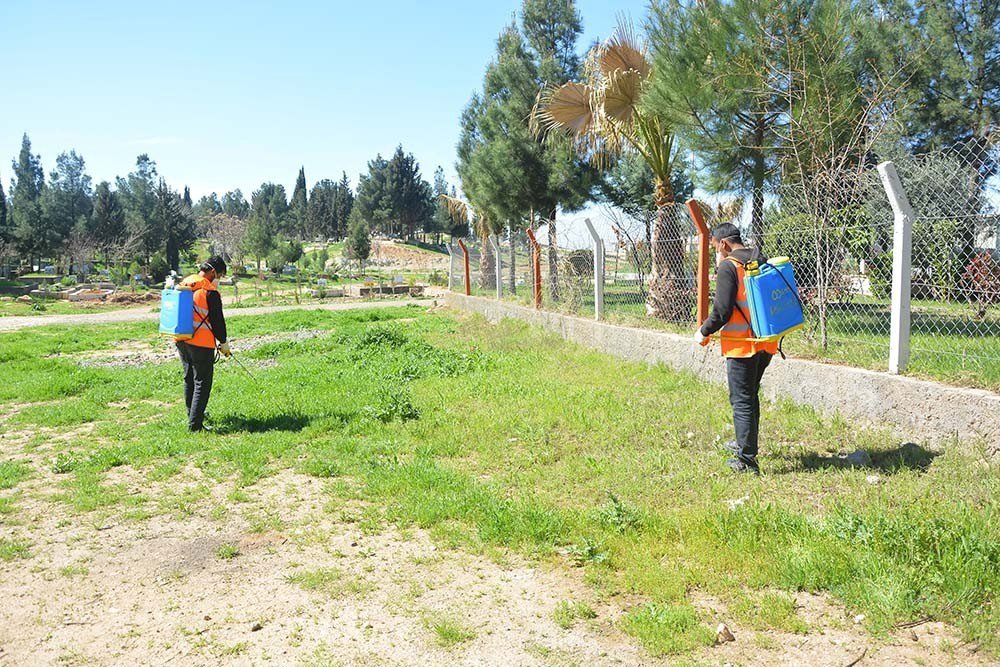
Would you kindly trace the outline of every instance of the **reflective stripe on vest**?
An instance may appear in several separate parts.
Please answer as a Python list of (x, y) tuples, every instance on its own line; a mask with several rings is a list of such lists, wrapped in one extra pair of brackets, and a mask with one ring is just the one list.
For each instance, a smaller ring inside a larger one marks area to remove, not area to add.
[(217, 290), (214, 284), (199, 275), (195, 274), (183, 280), (180, 285), (189, 289), (193, 290), (194, 311), (193, 315), (194, 327), (194, 332), (192, 337), (183, 342), (199, 347), (214, 349), (216, 345), (216, 339), (209, 320), (208, 292)]
[(737, 271), (737, 295), (735, 305), (729, 319), (720, 332), (721, 351), (724, 356), (735, 358), (744, 358), (753, 356), (757, 353), (763, 351), (773, 354), (777, 353), (778, 345), (776, 341), (761, 342), (753, 340), (754, 336), (750, 323), (748, 319), (750, 311), (744, 283), (745, 271), (744, 265), (733, 257), (725, 258), (733, 262)]

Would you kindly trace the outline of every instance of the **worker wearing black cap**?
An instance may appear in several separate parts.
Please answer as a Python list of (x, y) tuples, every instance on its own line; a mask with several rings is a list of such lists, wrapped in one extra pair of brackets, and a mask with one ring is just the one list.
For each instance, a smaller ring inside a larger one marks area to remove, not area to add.
[(227, 338), (226, 324), (223, 312), (221, 296), (218, 290), (218, 279), (228, 271), (222, 256), (213, 256), (199, 267), (199, 272), (184, 279), (178, 286), (182, 289), (191, 289), (194, 293), (194, 335), (189, 339), (175, 341), (183, 365), (185, 386), (185, 401), (188, 412), (188, 428), (192, 431), (205, 431), (204, 417), (212, 387), (216, 349), (226, 357), (231, 354)]

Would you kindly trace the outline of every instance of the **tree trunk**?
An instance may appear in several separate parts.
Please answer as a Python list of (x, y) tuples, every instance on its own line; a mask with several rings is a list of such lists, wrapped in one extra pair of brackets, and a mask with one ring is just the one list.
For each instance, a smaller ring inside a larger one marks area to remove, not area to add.
[(548, 264), (549, 276), (548, 278), (550, 297), (554, 302), (559, 300), (559, 290), (558, 249), (556, 223), (557, 209), (555, 206), (551, 209), (548, 225)]
[(516, 263), (516, 245), (515, 241), (516, 237), (513, 227), (508, 226), (509, 240), (509, 287), (511, 295), (516, 294), (516, 271), (515, 267)]
[(763, 220), (764, 192), (765, 168), (764, 144), (765, 119), (759, 115), (755, 121), (752, 175), (752, 194), (751, 229), (751, 243), (759, 249), (763, 248), (764, 235)]
[(654, 225), (652, 245), (650, 249), (652, 270), (646, 306), (647, 315), (679, 324), (694, 324), (694, 310), (695, 302), (694, 285), (689, 283), (687, 272), (684, 266), (684, 241), (677, 211), (674, 205), (674, 194), (668, 178), (657, 178), (655, 185), (656, 220)]
[(488, 236), (480, 240), (482, 250), (479, 265), (479, 271), (480, 275), (479, 279), (480, 287), (485, 290), (495, 290), (496, 286), (496, 258), (492, 244)]

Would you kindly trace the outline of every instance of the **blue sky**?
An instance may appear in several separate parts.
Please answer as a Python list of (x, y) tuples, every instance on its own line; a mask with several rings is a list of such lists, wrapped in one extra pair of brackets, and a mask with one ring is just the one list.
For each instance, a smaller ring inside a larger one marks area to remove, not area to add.
[[(240, 187), (247, 195), (263, 181), (282, 182), (290, 192), (299, 166), (304, 164), (309, 185), (321, 178), (338, 178), (345, 170), (353, 183), (375, 153), (389, 154), (400, 143), (417, 157), (428, 180), (439, 163), (453, 182), (459, 112), (480, 84), (498, 35), (520, 6), (518, 1), (257, 2), (20, 2), (0, 1), (0, 62), (4, 63), (3, 101), (0, 105), (0, 176), (6, 190), (23, 132), (27, 131), (48, 175), (59, 152), (73, 148), (83, 155), (95, 183), (131, 171), (138, 153), (148, 152), (172, 187), (191, 186), (193, 196)], [(579, 0), (585, 33), (580, 47), (607, 36), (622, 13), (641, 25), (646, 13), (647, 0)]]

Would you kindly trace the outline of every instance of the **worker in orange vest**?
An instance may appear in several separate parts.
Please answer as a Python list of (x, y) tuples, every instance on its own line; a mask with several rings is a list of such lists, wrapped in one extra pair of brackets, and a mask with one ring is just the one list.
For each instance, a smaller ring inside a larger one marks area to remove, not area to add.
[(194, 332), (192, 338), (175, 342), (184, 369), (185, 401), (188, 412), (188, 429), (193, 432), (211, 430), (204, 423), (206, 409), (212, 388), (216, 350), (228, 357), (231, 353), (227, 338), (227, 332), (218, 285), (219, 276), (227, 273), (226, 261), (220, 256), (213, 256), (199, 267), (199, 272), (184, 279), (179, 286), (193, 290), (194, 314)]
[(778, 349), (777, 342), (756, 340), (750, 324), (750, 314), (744, 284), (745, 266), (752, 261), (763, 263), (765, 259), (757, 248), (747, 248), (743, 243), (739, 229), (734, 224), (726, 223), (713, 227), (711, 241), (717, 260), (716, 290), (711, 314), (695, 333), (694, 338), (698, 344), (707, 344), (709, 336), (719, 332), (721, 351), (726, 360), (727, 379), (736, 437), (724, 446), (735, 458), (729, 460), (728, 464), (735, 472), (760, 474), (757, 458), (760, 415), (759, 387), (764, 373)]

